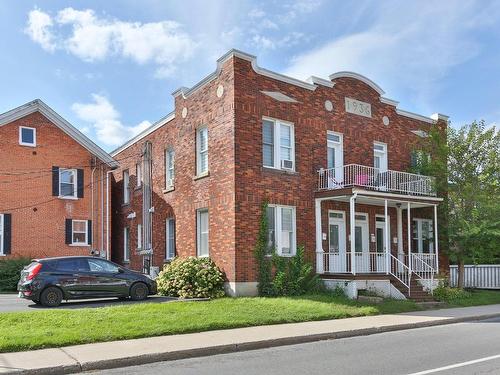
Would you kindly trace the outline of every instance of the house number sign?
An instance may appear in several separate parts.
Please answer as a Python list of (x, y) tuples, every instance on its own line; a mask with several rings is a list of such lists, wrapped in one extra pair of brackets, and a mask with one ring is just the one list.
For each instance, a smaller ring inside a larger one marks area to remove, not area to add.
[(346, 112), (371, 118), (371, 105), (368, 103), (356, 100), (351, 98), (345, 97), (345, 106)]

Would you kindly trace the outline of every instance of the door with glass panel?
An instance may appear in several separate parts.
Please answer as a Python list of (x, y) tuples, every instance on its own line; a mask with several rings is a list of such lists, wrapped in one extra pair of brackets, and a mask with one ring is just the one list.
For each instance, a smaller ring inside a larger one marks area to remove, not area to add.
[(387, 144), (378, 142), (374, 142), (374, 169), (373, 183), (376, 188), (384, 191), (391, 186), (389, 186), (390, 181), (389, 178), (389, 173), (387, 172), (388, 166), (388, 161)]
[(343, 134), (327, 131), (327, 167), (330, 171), (328, 175), (328, 179), (327, 183), (329, 188), (339, 188), (343, 186), (344, 173), (343, 172)]
[[(387, 267), (386, 256), (386, 247), (385, 216), (376, 216), (376, 242), (375, 267), (374, 272), (386, 272)], [(388, 236), (390, 240), (390, 218), (388, 215)]]
[[(432, 267), (436, 269), (436, 262), (434, 248), (434, 244), (433, 221), (430, 219), (413, 219), (412, 252), (421, 259)], [(418, 261), (414, 261), (412, 265), (414, 270), (421, 270), (423, 267), (422, 263)]]
[(366, 273), (370, 271), (369, 250), (369, 238), (368, 219), (368, 215), (364, 214), (356, 213), (355, 218), (355, 268), (357, 273)]
[(346, 253), (346, 242), (345, 219), (345, 215), (343, 211), (329, 211), (329, 253), (328, 266), (329, 272), (336, 273), (343, 273), (347, 272)]

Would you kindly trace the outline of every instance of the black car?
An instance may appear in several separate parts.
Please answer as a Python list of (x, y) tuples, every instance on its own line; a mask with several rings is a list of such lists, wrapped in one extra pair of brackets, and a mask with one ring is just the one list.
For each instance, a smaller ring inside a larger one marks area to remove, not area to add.
[(113, 297), (124, 299), (129, 297), (133, 300), (143, 300), (152, 294), (156, 294), (156, 281), (143, 274), (129, 270), (114, 263), (98, 257), (78, 256), (58, 257), (33, 260), (31, 264), (25, 267), (21, 273), (21, 278), (18, 284), (19, 297), (29, 299), (38, 304), (50, 307), (58, 306), (64, 300)]

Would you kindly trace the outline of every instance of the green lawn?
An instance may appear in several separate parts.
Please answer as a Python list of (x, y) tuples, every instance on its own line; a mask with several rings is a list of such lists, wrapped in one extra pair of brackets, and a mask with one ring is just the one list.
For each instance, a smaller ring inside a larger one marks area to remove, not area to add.
[[(385, 300), (382, 304), (372, 305), (329, 295), (312, 295), (297, 297), (265, 298), (225, 298), (203, 302), (149, 303), (101, 308), (87, 308), (75, 310), (44, 310), (32, 312), (16, 312), (0, 314), (0, 352), (16, 351), (125, 339), (251, 326), (282, 323), (345, 318), (350, 317), (402, 312), (419, 310), (418, 306), (412, 301)], [(450, 304), (450, 306), (465, 306), (483, 304), (500, 303), (500, 292), (488, 291), (473, 292), (472, 298)]]
[(500, 291), (494, 290), (471, 290), (472, 295), (471, 298), (463, 299), (459, 300), (449, 301), (448, 304), (451, 307), (462, 307), (483, 305), (494, 304), (500, 304)]
[(308, 296), (285, 298), (226, 298), (203, 302), (150, 303), (100, 308), (89, 308), (74, 310), (45, 310), (33, 312), (16, 312), (0, 314), (0, 352), (15, 351), (106, 341), (222, 329), (280, 323), (332, 319), (416, 310), (417, 306), (413, 302), (388, 300), (378, 305), (361, 304), (344, 298), (325, 295)]

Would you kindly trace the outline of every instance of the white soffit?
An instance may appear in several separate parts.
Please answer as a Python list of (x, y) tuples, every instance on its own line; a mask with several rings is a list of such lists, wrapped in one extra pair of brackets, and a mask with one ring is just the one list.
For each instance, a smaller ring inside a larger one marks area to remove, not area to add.
[(298, 103), (298, 101), (297, 100), (282, 93), (277, 91), (260, 91), (264, 94), (276, 100), (281, 102), (294, 103)]

